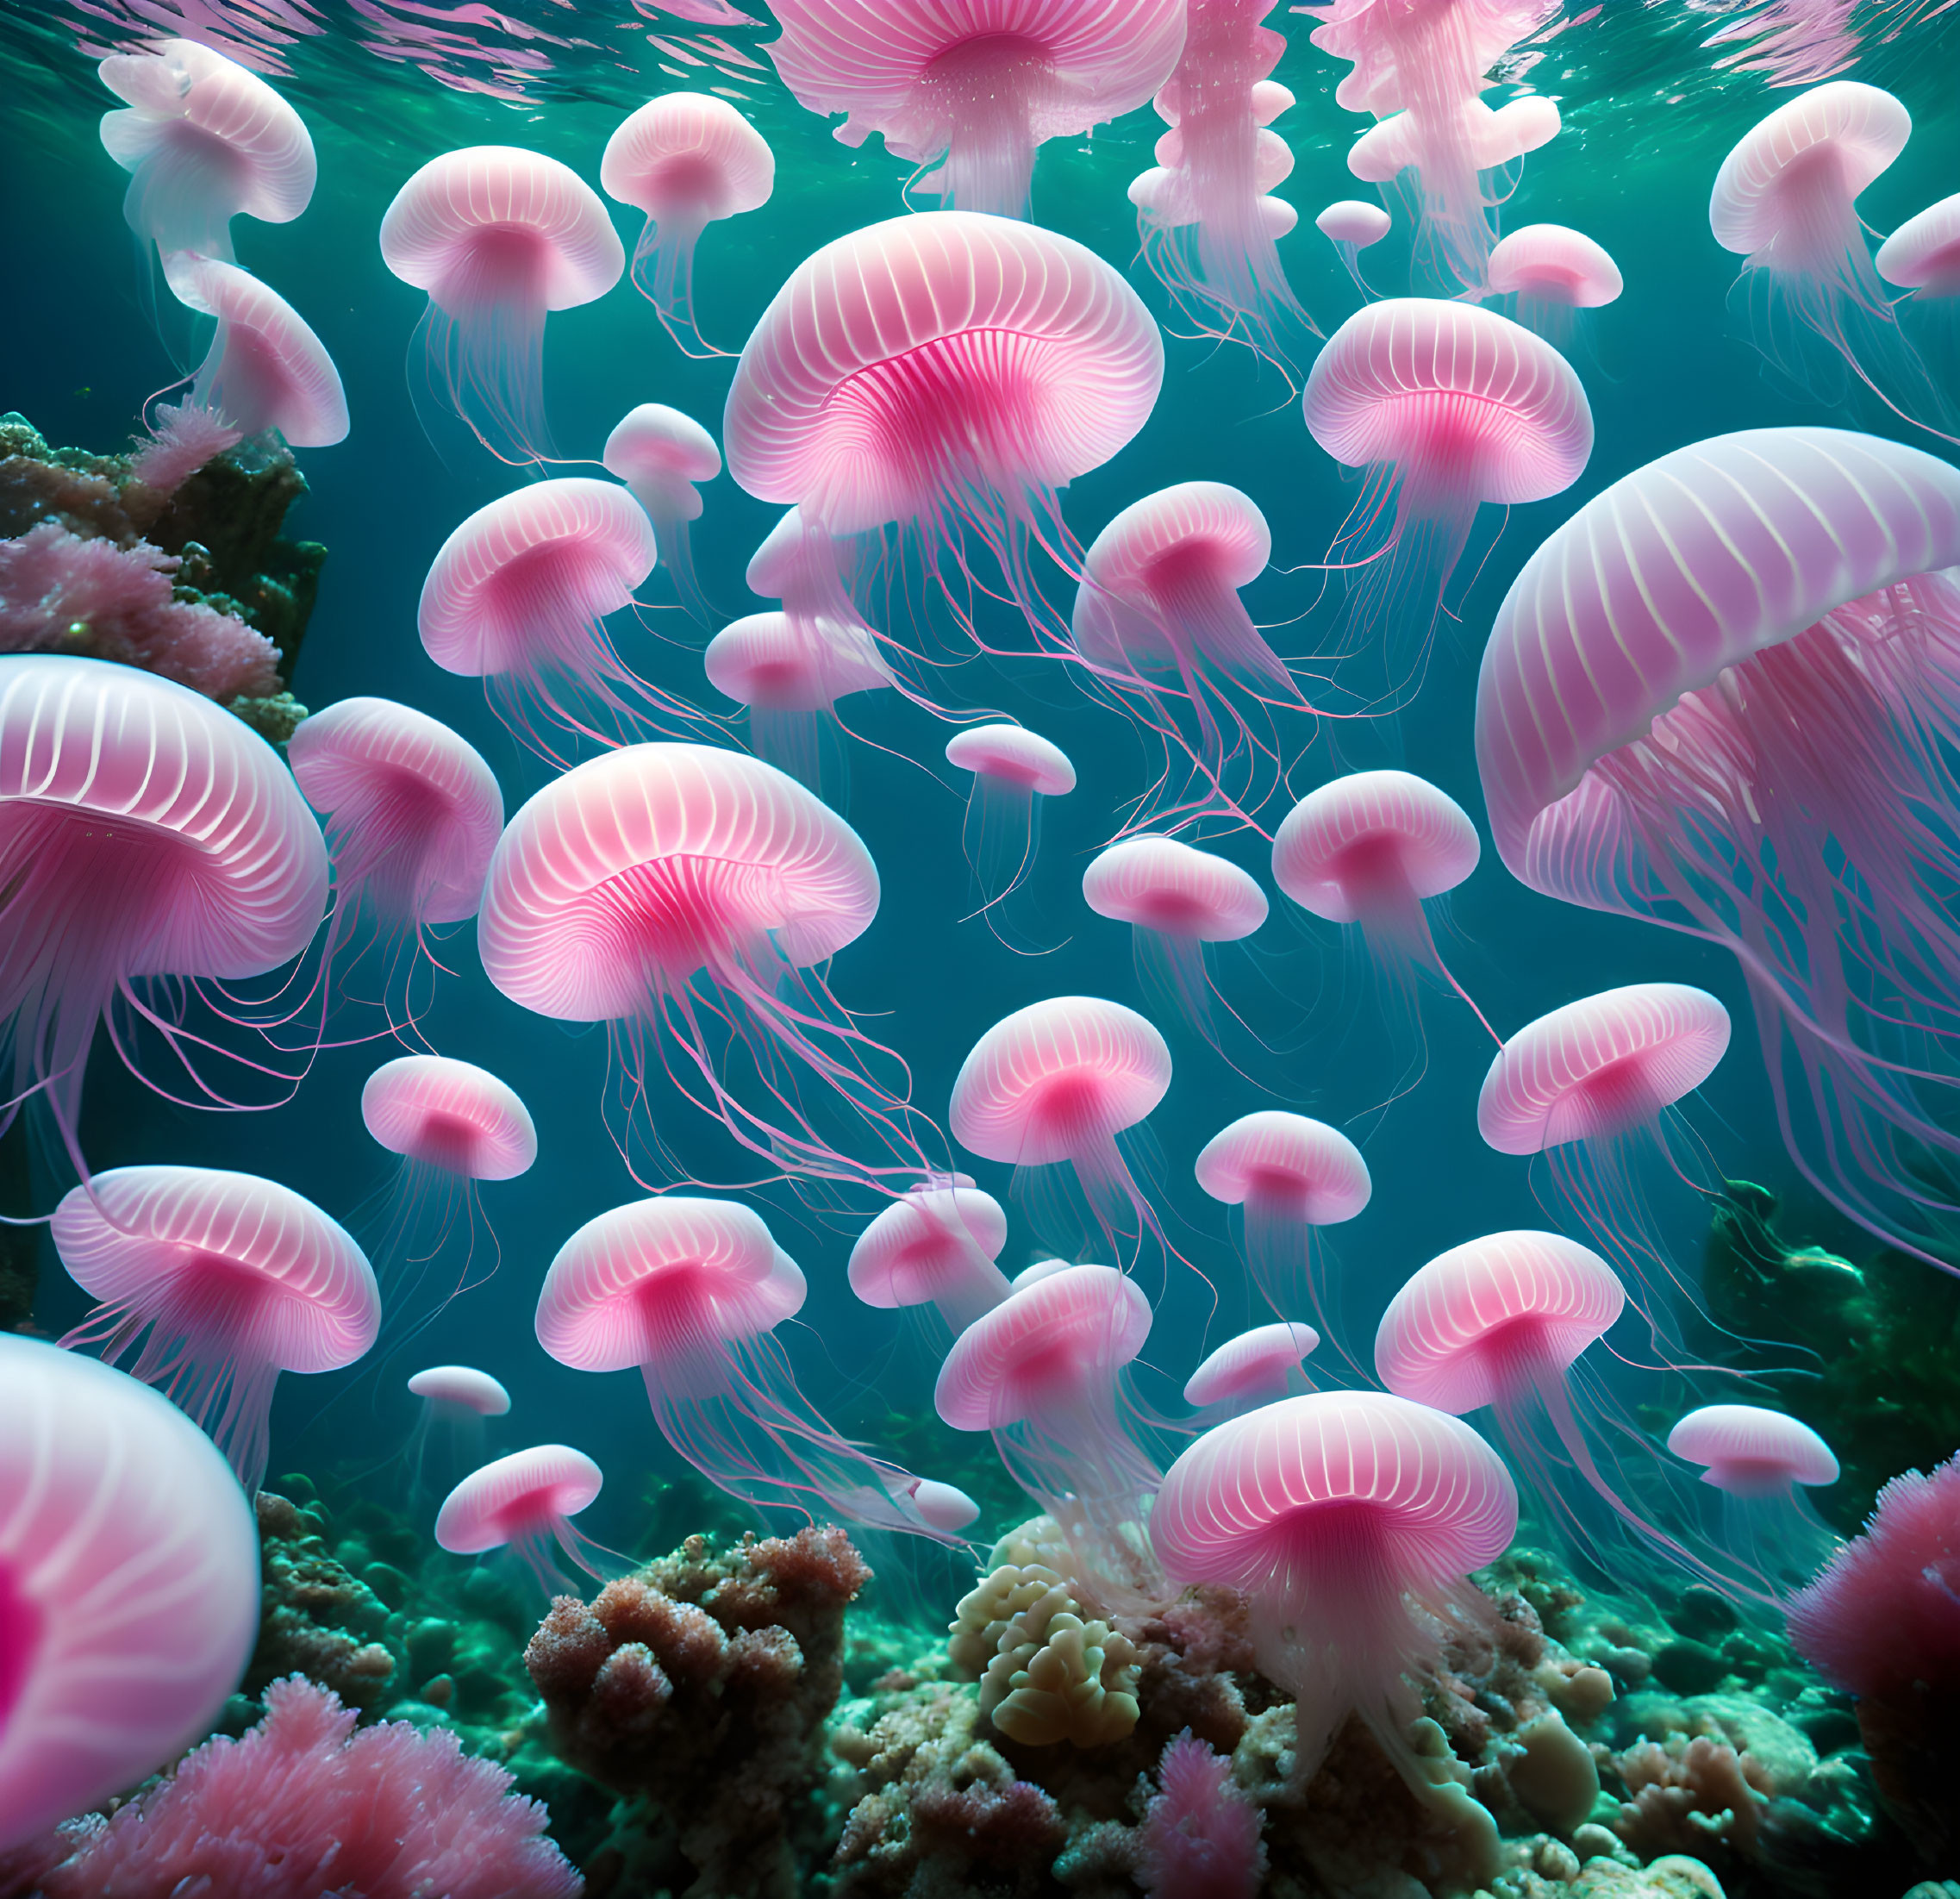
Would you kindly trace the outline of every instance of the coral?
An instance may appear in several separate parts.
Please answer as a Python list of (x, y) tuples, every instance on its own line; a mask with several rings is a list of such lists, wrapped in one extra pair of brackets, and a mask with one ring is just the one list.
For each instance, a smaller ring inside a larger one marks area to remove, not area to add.
[(1768, 1792), (1752, 1758), (1741, 1755), (1726, 1742), (1676, 1733), (1663, 1742), (1642, 1741), (1620, 1753), (1617, 1767), (1632, 1798), (1622, 1806), (1616, 1831), (1636, 1852), (1649, 1855), (1694, 1846), (1705, 1852), (1711, 1840), (1721, 1840), (1748, 1857), (1753, 1852)]
[(129, 461), (130, 479), (163, 496), (169, 496), (219, 453), (238, 444), (240, 433), (206, 408), (189, 400), (178, 405), (159, 405), (147, 441), (141, 443)]
[(1185, 1730), (1167, 1745), (1158, 1769), (1158, 1793), (1151, 1800), (1139, 1830), (1139, 1867), (1143, 1890), (1152, 1899), (1252, 1899), (1264, 1873), (1266, 1856), (1260, 1842), (1262, 1818), (1258, 1809), (1231, 1783), (1231, 1765)]

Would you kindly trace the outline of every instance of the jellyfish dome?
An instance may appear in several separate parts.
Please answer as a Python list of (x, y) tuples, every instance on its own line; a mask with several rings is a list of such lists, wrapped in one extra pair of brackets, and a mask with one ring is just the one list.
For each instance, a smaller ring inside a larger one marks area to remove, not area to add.
[(384, 1148), (476, 1180), (508, 1180), (526, 1172), (536, 1158), (537, 1137), (532, 1117), (515, 1091), (488, 1071), (456, 1059), (426, 1054), (399, 1057), (371, 1073), (362, 1090), (361, 1114), (368, 1132)]
[(948, 762), (978, 777), (1001, 781), (1045, 796), (1065, 796), (1075, 789), (1077, 776), (1067, 755), (1055, 744), (1022, 727), (996, 724), (966, 728), (955, 734), (944, 749)]
[[(1960, 948), (1947, 897), (1954, 787), (1942, 759), (1960, 703), (1960, 590), (1944, 571), (1960, 563), (1960, 472), (1913, 448), (1847, 432), (1802, 428), (1741, 432), (1677, 450), (1616, 483), (1581, 509), (1532, 555), (1500, 608), (1483, 659), (1476, 712), (1476, 753), (1495, 842), (1507, 867), (1530, 887), (1586, 906), (1645, 917), (1732, 949), (1748, 982), (1784, 1140), (1813, 1185), (1856, 1220), (1910, 1246), (1939, 1210), (1929, 1206), (1925, 1156), (1955, 1153), (1948, 1103), (1960, 1077), (1960, 1013), (1952, 1003)], [(1882, 935), (1863, 923), (1868, 906), (1886, 921)], [(1823, 757), (1810, 734), (1831, 734)]]
[(608, 1574), (601, 1552), (569, 1521), (595, 1502), (602, 1487), (602, 1471), (589, 1456), (568, 1446), (555, 1444), (531, 1447), (499, 1459), (470, 1473), (447, 1495), (436, 1517), (434, 1534), (438, 1546), (453, 1554), (477, 1555), (507, 1546), (527, 1565), (547, 1597), (566, 1593), (568, 1584), (550, 1557), (553, 1541), (577, 1567), (601, 1579)]
[(297, 113), (270, 84), (223, 53), (186, 38), (159, 41), (153, 52), (111, 54), (97, 68), (103, 84), (128, 104), (104, 116), (99, 130), (105, 151), (132, 176), (124, 205), (125, 220), (140, 238), (154, 243), (160, 253), (189, 252), (227, 261), (233, 257), (229, 221), (240, 213), (267, 222), (288, 222), (305, 210), (315, 188), (317, 163), (310, 138)]
[(374, 1344), (380, 1320), (380, 1301), (369, 1261), (343, 1228), (309, 1202), (276, 1182), (247, 1174), (184, 1166), (140, 1165), (107, 1171), (67, 1193), (53, 1216), (52, 1238), (68, 1274), (99, 1304), (62, 1342), (66, 1346), (100, 1345), (109, 1364), (134, 1352), (134, 1377), (159, 1388), (212, 1436), (248, 1492), (256, 1491), (268, 1457), (270, 1403), (280, 1372), (320, 1373), (352, 1365)]
[(827, 622), (811, 626), (779, 611), (748, 615), (727, 624), (710, 640), (702, 657), (707, 679), (722, 696), (748, 709), (749, 740), (758, 755), (821, 796), (827, 737), (833, 747), (840, 736), (834, 712), (835, 701), (850, 694), (887, 688), (894, 683), (893, 672), (876, 647), (855, 626)]
[(1024, 216), (1037, 147), (1052, 138), (1077, 135), (1143, 105), (1169, 78), (1183, 44), (1186, 18), (1181, 0), (785, 0), (772, 11), (783, 35), (767, 47), (783, 82), (806, 110), (848, 115), (834, 136), (854, 148), (877, 131), (894, 155), (934, 171), (917, 188), (937, 193), (946, 209)]
[(1776, 1598), (1808, 1582), (1843, 1544), (1818, 1515), (1803, 1490), (1833, 1484), (1840, 1475), (1838, 1459), (1824, 1440), (1809, 1427), (1783, 1414), (1746, 1404), (1714, 1404), (1688, 1413), (1675, 1424), (1666, 1442), (1669, 1451), (1688, 1464), (1704, 1465), (1700, 1482), (1720, 1493), (1718, 1540), (1745, 1577)]
[(1880, 277), (1888, 284), (1913, 292), (1913, 301), (1960, 298), (1960, 192), (1936, 202), (1901, 225), (1880, 245), (1873, 262)]
[(852, 1290), (866, 1305), (886, 1309), (933, 1303), (955, 1334), (1008, 1296), (1008, 1282), (996, 1262), (1008, 1239), (1005, 1211), (965, 1175), (919, 1185), (883, 1210), (864, 1230), (852, 1249), (846, 1273)]
[(1327, 205), (1315, 218), (1315, 227), (1337, 245), (1348, 245), (1358, 250), (1371, 247), (1388, 234), (1392, 222), (1389, 214), (1378, 205), (1364, 200), (1339, 200)]
[(1320, 1334), (1313, 1327), (1294, 1321), (1283, 1321), (1251, 1329), (1229, 1340), (1209, 1354), (1184, 1384), (1184, 1402), (1195, 1408), (1231, 1407), (1234, 1414), (1297, 1393), (1297, 1385), (1304, 1377), (1302, 1361), (1320, 1346)]
[(947, 743), (945, 754), (949, 765), (973, 774), (962, 833), (964, 850), (980, 898), (979, 909), (998, 934), (1009, 931), (1002, 909), (1033, 872), (1039, 846), (1042, 801), (1072, 792), (1077, 781), (1074, 765), (1058, 746), (1023, 727), (987, 723), (961, 729)]
[(1506, 234), (1492, 249), (1483, 294), (1514, 299), (1510, 306), (1516, 320), (1568, 353), (1581, 336), (1578, 313), (1611, 303), (1620, 297), (1625, 284), (1620, 269), (1602, 246), (1579, 231), (1555, 224), (1532, 224)]
[(653, 528), (659, 562), (672, 579), (683, 607), (699, 622), (708, 619), (708, 608), (694, 571), (689, 524), (701, 515), (703, 505), (696, 485), (716, 478), (722, 466), (719, 450), (707, 429), (679, 410), (660, 403), (641, 403), (628, 412), (609, 434), (602, 456), (606, 471), (622, 480), (646, 511)]
[(176, 1409), (139, 1382), (80, 1355), (10, 1334), (0, 1334), (0, 1597), (7, 1637), (0, 1690), (0, 1853), (36, 1841), (47, 1830), (165, 1768), (210, 1728), (242, 1675), (254, 1642), (259, 1615), (259, 1537), (250, 1504), (212, 1444)]
[(480, 1417), (505, 1415), (511, 1409), (509, 1392), (498, 1379), (473, 1367), (449, 1365), (429, 1367), (417, 1372), (406, 1380), (406, 1387), (411, 1394), (437, 1404), (454, 1407)]

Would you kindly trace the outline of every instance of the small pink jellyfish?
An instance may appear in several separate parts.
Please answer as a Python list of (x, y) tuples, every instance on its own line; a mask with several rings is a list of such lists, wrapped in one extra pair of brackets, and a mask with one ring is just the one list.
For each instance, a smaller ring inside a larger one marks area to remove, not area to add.
[(551, 1555), (553, 1543), (577, 1568), (602, 1581), (629, 1566), (583, 1534), (570, 1520), (593, 1504), (602, 1488), (602, 1471), (590, 1457), (567, 1446), (537, 1446), (502, 1457), (472, 1471), (452, 1490), (439, 1509), (434, 1533), (438, 1546), (453, 1554), (473, 1556), (506, 1548), (525, 1565), (546, 1598), (576, 1592)]
[(1669, 1433), (1668, 1450), (1688, 1463), (1706, 1466), (1700, 1481), (1721, 1494), (1720, 1542), (1750, 1580), (1778, 1598), (1809, 1582), (1841, 1545), (1801, 1491), (1837, 1483), (1839, 1463), (1826, 1441), (1811, 1427), (1787, 1415), (1746, 1404), (1714, 1404), (1683, 1415)]
[(596, 1217), (571, 1235), (546, 1272), (535, 1322), (540, 1344), (560, 1364), (590, 1372), (640, 1370), (657, 1423), (672, 1447), (717, 1486), (760, 1509), (833, 1514), (859, 1523), (952, 1540), (911, 1501), (911, 1475), (841, 1439), (803, 1397), (774, 1328), (801, 1309), (807, 1290), (803, 1276), (753, 1210), (737, 1202), (672, 1194), (628, 1203)]
[(1082, 886), (1084, 903), (1097, 914), (1132, 926), (1133, 953), (1139, 984), (1153, 1008), (1175, 1013), (1215, 1048), (1221, 1038), (1213, 1002), (1232, 1009), (1219, 993), (1208, 946), (1242, 940), (1261, 928), (1268, 915), (1268, 901), (1254, 878), (1227, 859), (1161, 835), (1132, 835), (1102, 851), (1084, 870)]
[(0, 1855), (39, 1840), (46, 1830), (128, 1790), (208, 1733), (241, 1677), (253, 1645), (259, 1614), (259, 1533), (249, 1505), (211, 1443), (176, 1409), (141, 1384), (84, 1357), (10, 1334), (0, 1334)]
[(1134, 1281), (1107, 1265), (1060, 1266), (1024, 1286), (958, 1335), (935, 1382), (934, 1403), (941, 1421), (957, 1431), (989, 1431), (1008, 1473), (1062, 1528), (1092, 1590), (1108, 1607), (1126, 1595), (1162, 1596), (1145, 1525), (1161, 1472), (1128, 1427), (1133, 1409), (1123, 1385), (1124, 1371), (1143, 1348), (1153, 1320), (1150, 1302)]
[(472, 1366), (445, 1365), (424, 1368), (408, 1377), (406, 1389), (422, 1403), (403, 1454), (412, 1492), (421, 1494), (432, 1459), (446, 1478), (459, 1478), (482, 1465), (487, 1419), (507, 1415), (511, 1407), (509, 1391), (498, 1379)]
[(1491, 252), (1484, 295), (1509, 299), (1509, 315), (1569, 354), (1577, 333), (1577, 313), (1614, 303), (1625, 286), (1620, 271), (1602, 246), (1583, 234), (1564, 226), (1544, 223), (1522, 226), (1502, 237)]
[(624, 251), (599, 197), (564, 164), (538, 153), (503, 146), (479, 146), (446, 153), (422, 166), (402, 187), (382, 220), (379, 245), (391, 273), (430, 297), (411, 349), (413, 390), (428, 429), (427, 402), (457, 416), (485, 447), (505, 462), (528, 463), (553, 458), (542, 389), (543, 339), (546, 313), (591, 303), (614, 286), (625, 268)]
[(624, 482), (645, 510), (653, 528), (659, 565), (667, 572), (684, 610), (705, 625), (711, 611), (695, 572), (689, 524), (700, 517), (703, 507), (696, 484), (714, 480), (721, 472), (721, 457), (710, 433), (681, 411), (660, 403), (641, 403), (628, 412), (609, 434), (602, 457), (606, 470)]
[(1049, 139), (1077, 135), (1141, 106), (1170, 77), (1186, 33), (1184, 0), (783, 0), (771, 10), (783, 35), (767, 47), (783, 82), (806, 110), (848, 115), (834, 136), (852, 148), (880, 132), (890, 153), (930, 171), (914, 188), (937, 195), (945, 209), (1025, 217), (1036, 149)]
[(1302, 1363), (1318, 1347), (1321, 1337), (1313, 1327), (1295, 1321), (1281, 1321), (1252, 1328), (1229, 1340), (1208, 1354), (1183, 1386), (1186, 1404), (1227, 1417), (1314, 1390)]
[(1037, 1003), (1011, 1014), (984, 1033), (964, 1059), (952, 1086), (949, 1126), (954, 1139), (975, 1155), (1014, 1165), (1012, 1194), (1024, 1202), (1035, 1230), (1057, 1246), (1072, 1246), (1084, 1237), (1065, 1184), (1071, 1172), (1096, 1231), (1113, 1246), (1133, 1250), (1149, 1234), (1163, 1239), (1162, 1227), (1118, 1145), (1117, 1134), (1142, 1122), (1163, 1099), (1172, 1077), (1171, 1057), (1162, 1036), (1145, 1017), (1120, 1004), (1094, 997), (1065, 996)]
[(111, 1170), (69, 1191), (53, 1215), (51, 1234), (65, 1268), (99, 1304), (60, 1342), (65, 1346), (99, 1345), (108, 1364), (136, 1351), (133, 1376), (158, 1387), (210, 1434), (250, 1494), (259, 1488), (269, 1453), (269, 1412), (280, 1372), (318, 1373), (344, 1368), (364, 1356), (378, 1336), (381, 1308), (374, 1276), (365, 1254), (341, 1227), (309, 1202), (276, 1182), (241, 1173), (183, 1166), (140, 1165)]
[(952, 1535), (964, 1529), (979, 1516), (979, 1504), (958, 1486), (931, 1479), (910, 1478), (900, 1488), (924, 1522), (934, 1528)]
[(956, 1335), (1009, 1296), (1008, 1280), (996, 1262), (1008, 1238), (1008, 1219), (997, 1202), (963, 1174), (924, 1182), (884, 1209), (869, 1223), (852, 1246), (847, 1269), (850, 1288), (863, 1302), (874, 1308), (902, 1308), (930, 1302)]
[(678, 91), (656, 97), (631, 114), (609, 138), (601, 163), (601, 183), (608, 195), (646, 214), (631, 264), (632, 278), (684, 353), (699, 358), (727, 354), (704, 342), (695, 315), (694, 264), (696, 245), (707, 224), (758, 209), (768, 201), (774, 185), (775, 159), (766, 140), (732, 103), (714, 95)]
[(1894, 303), (1899, 320), (1913, 339), (1935, 379), (1949, 390), (1960, 386), (1960, 192), (1937, 202), (1900, 225), (1879, 247), (1873, 261), (1879, 278), (1907, 293)]
[(979, 909), (996, 933), (1019, 936), (1002, 912), (1032, 875), (1039, 849), (1041, 808), (1046, 799), (1069, 795), (1076, 787), (1077, 773), (1066, 753), (1051, 741), (1021, 726), (989, 724), (966, 728), (950, 739), (944, 751), (949, 765), (973, 774), (963, 829), (964, 847), (981, 900)]
[(1381, 241), (1390, 230), (1392, 221), (1388, 212), (1376, 203), (1348, 198), (1330, 203), (1315, 218), (1316, 228), (1333, 243), (1347, 272), (1365, 298), (1376, 295), (1361, 273), (1358, 253)]
[(1351, 1365), (1358, 1363), (1345, 1344), (1339, 1296), (1319, 1229), (1352, 1220), (1367, 1207), (1373, 1188), (1364, 1157), (1347, 1136), (1326, 1123), (1284, 1110), (1259, 1110), (1231, 1122), (1208, 1140), (1194, 1164), (1197, 1184), (1210, 1198), (1239, 1210), (1235, 1237), (1254, 1285), (1277, 1314), (1305, 1308)]
[(1214, 1584), (1243, 1591), (1250, 1600), (1253, 1645), (1262, 1673), (1296, 1699), (1301, 1783), (1310, 1780), (1349, 1713), (1361, 1720), (1421, 1800), (1439, 1797), (1413, 1757), (1408, 1730), (1421, 1708), (1410, 1675), (1436, 1659), (1444, 1627), (1489, 1627), (1491, 1605), (1467, 1578), (1504, 1552), (1516, 1531), (1519, 1498), (1510, 1475), (1495, 1452), (1461, 1421), (1386, 1393), (1344, 1391), (1304, 1395), (1261, 1407), (1203, 1434), (1171, 1465), (1150, 1516), (1151, 1541), (1171, 1585)]
[(1305, 387), (1304, 410), (1308, 432), (1337, 462), (1365, 472), (1363, 492), (1337, 538), (1331, 559), (1349, 572), (1345, 650), (1378, 643), (1383, 695), (1395, 703), (1421, 682), (1451, 578), (1467, 545), (1478, 507), (1540, 501), (1565, 490), (1585, 469), (1593, 443), (1593, 419), (1582, 386), (1564, 358), (1531, 331), (1475, 305), (1408, 297), (1370, 303), (1343, 323), (1316, 359)]

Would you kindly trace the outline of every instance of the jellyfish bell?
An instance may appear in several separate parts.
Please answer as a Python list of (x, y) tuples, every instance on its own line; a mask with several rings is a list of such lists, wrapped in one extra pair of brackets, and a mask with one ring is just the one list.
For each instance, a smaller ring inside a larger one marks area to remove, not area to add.
[(432, 1463), (441, 1480), (463, 1477), (482, 1464), (487, 1420), (508, 1415), (511, 1406), (509, 1392), (498, 1379), (471, 1366), (442, 1365), (421, 1368), (405, 1381), (406, 1390), (420, 1401), (415, 1423), (402, 1453), (411, 1496), (420, 1497), (428, 1479)]
[(1302, 1364), (1321, 1342), (1314, 1327), (1293, 1321), (1260, 1326), (1231, 1338), (1208, 1354), (1184, 1385), (1183, 1396), (1188, 1405), (1215, 1413), (1221, 1420), (1314, 1389)]
[(967, 727), (953, 735), (944, 750), (947, 763), (972, 775), (963, 830), (963, 846), (982, 901), (980, 909), (997, 932), (1012, 926), (996, 914), (1032, 876), (1039, 847), (1041, 809), (1045, 800), (1072, 793), (1077, 781), (1074, 765), (1058, 746), (1025, 728), (1004, 723)]
[(546, 1598), (577, 1592), (551, 1556), (553, 1543), (577, 1568), (602, 1581), (632, 1566), (583, 1534), (571, 1521), (596, 1502), (604, 1482), (600, 1467), (587, 1455), (571, 1447), (555, 1444), (533, 1447), (504, 1456), (469, 1473), (448, 1493), (437, 1515), (434, 1534), (438, 1546), (453, 1554), (475, 1556), (506, 1548), (525, 1565)]
[(1704, 1466), (1700, 1481), (1721, 1494), (1720, 1542), (1749, 1578), (1778, 1598), (1809, 1582), (1842, 1543), (1825, 1524), (1802, 1491), (1834, 1484), (1839, 1475), (1838, 1461), (1826, 1443), (1813, 1429), (1787, 1415), (1747, 1404), (1714, 1404), (1687, 1413), (1671, 1428), (1666, 1444), (1670, 1453), (1688, 1463)]
[(1008, 1281), (996, 1263), (1008, 1235), (1006, 1215), (997, 1202), (963, 1174), (921, 1184), (883, 1209), (867, 1225), (852, 1246), (847, 1266), (849, 1284), (860, 1301), (877, 1308), (903, 1308), (931, 1303), (955, 1335), (1008, 1296)]
[(1484, 290), (1486, 297), (1507, 298), (1514, 319), (1569, 353), (1577, 334), (1577, 313), (1616, 302), (1625, 287), (1620, 270), (1601, 245), (1577, 230), (1555, 224), (1532, 224), (1507, 233), (1492, 249)]
[(1873, 261), (1879, 278), (1906, 294), (1895, 300), (1895, 314), (1937, 381), (1950, 389), (1960, 385), (1960, 192), (1936, 202), (1901, 225), (1879, 247)]
[(677, 409), (659, 403), (639, 403), (610, 431), (602, 459), (607, 471), (623, 481), (646, 512), (653, 528), (659, 561), (671, 579), (684, 609), (698, 622), (706, 623), (711, 612), (695, 572), (689, 524), (700, 517), (703, 506), (697, 485), (715, 479), (722, 469), (720, 452), (708, 430)]
[(979, 1504), (965, 1492), (954, 1485), (932, 1479), (908, 1478), (905, 1493), (923, 1521), (935, 1528), (951, 1534), (966, 1529), (979, 1515)]
[(1375, 295), (1360, 272), (1359, 252), (1375, 245), (1388, 234), (1393, 222), (1388, 212), (1376, 203), (1363, 200), (1347, 199), (1330, 203), (1315, 218), (1315, 226), (1335, 247), (1349, 275), (1365, 298)]

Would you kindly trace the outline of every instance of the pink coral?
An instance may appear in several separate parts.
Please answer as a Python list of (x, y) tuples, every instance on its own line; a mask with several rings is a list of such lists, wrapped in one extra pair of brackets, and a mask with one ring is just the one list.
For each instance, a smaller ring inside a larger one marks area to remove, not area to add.
[(180, 405), (159, 405), (148, 440), (140, 443), (130, 463), (130, 477), (160, 494), (170, 494), (213, 458), (241, 440), (240, 432), (216, 413), (189, 399)]
[(1159, 1792), (1151, 1800), (1141, 1827), (1139, 1877), (1145, 1891), (1154, 1899), (1252, 1899), (1266, 1870), (1260, 1810), (1231, 1783), (1231, 1760), (1214, 1752), (1187, 1728), (1166, 1744), (1158, 1771)]
[(105, 539), (83, 539), (53, 522), (43, 522), (16, 539), (0, 541), (0, 653), (60, 652), (111, 660), (149, 671), (222, 702), (278, 693), (278, 647), (243, 622), (206, 605), (173, 599), (171, 579), (178, 560), (141, 540), (125, 549)]

